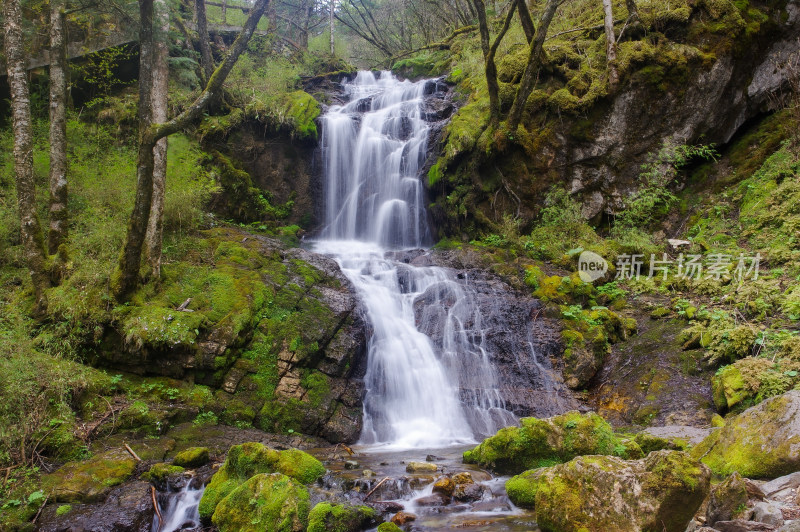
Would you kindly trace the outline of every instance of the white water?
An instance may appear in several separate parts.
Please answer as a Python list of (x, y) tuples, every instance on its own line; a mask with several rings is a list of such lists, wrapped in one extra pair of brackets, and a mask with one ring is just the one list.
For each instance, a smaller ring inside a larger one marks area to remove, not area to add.
[(170, 494), (168, 504), (163, 508), (159, 508), (164, 519), (164, 525), (159, 527), (159, 518), (155, 517), (151, 529), (152, 532), (172, 532), (185, 529), (194, 529), (200, 526), (200, 517), (198, 509), (199, 503), (204, 491), (204, 487), (192, 488), (192, 482), (187, 482), (185, 487), (176, 493)]
[[(468, 288), (450, 278), (448, 270), (435, 267), (415, 267), (386, 258), (386, 251), (424, 247), (430, 240), (425, 203), (425, 192), (419, 174), (427, 153), (429, 126), (421, 117), (425, 82), (401, 82), (385, 71), (377, 79), (371, 72), (361, 72), (345, 88), (349, 103), (331, 108), (323, 117), (322, 149), (325, 166), (325, 226), (315, 250), (335, 256), (342, 269), (358, 291), (372, 328), (365, 381), (364, 424), (360, 442), (398, 448), (437, 448), (472, 442), (516, 421), (516, 417), (505, 408), (494, 371), (484, 347), (480, 313)], [(424, 304), (427, 313), (432, 305), (444, 324), (443, 339), (438, 346), (420, 330), (414, 306)]]

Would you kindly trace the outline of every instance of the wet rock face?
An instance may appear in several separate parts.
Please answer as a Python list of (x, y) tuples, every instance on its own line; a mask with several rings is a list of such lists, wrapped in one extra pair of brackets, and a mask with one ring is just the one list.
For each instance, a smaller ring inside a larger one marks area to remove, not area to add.
[[(366, 368), (365, 329), (354, 290), (334, 260), (302, 249), (288, 247), (276, 240), (231, 229), (207, 231), (209, 251), (214, 255), (214, 269), (204, 274), (208, 280), (180, 297), (193, 297), (186, 313), (160, 300), (143, 303), (120, 325), (110, 326), (97, 365), (135, 373), (186, 379), (218, 389), (213, 400), (218, 417), (227, 424), (248, 423), (272, 433), (300, 432), (323, 437), (332, 442), (355, 441), (360, 434), (363, 387), (360, 380)], [(172, 327), (184, 333), (181, 342), (168, 341)], [(230, 287), (207, 295), (202, 290), (214, 291), (214, 282)], [(224, 316), (213, 314), (216, 307), (231, 309)], [(193, 306), (206, 297), (205, 307)], [(197, 325), (185, 326), (191, 320), (197, 320)], [(183, 290), (172, 285), (164, 290)]]
[(154, 511), (151, 499), (149, 482), (135, 481), (123, 485), (111, 491), (104, 502), (96, 504), (72, 504), (68, 512), (58, 515), (59, 504), (50, 504), (44, 508), (39, 523), (39, 530), (43, 532), (63, 532), (80, 530), (86, 532), (149, 532), (154, 518)]
[[(447, 268), (451, 279), (458, 287), (441, 284), (434, 285), (416, 299), (414, 306), (416, 322), (420, 330), (430, 337), (437, 349), (443, 349), (448, 336), (448, 315), (456, 315), (464, 331), (480, 343), (496, 372), (500, 390), (506, 409), (519, 416), (531, 416), (544, 417), (565, 412), (578, 406), (564, 384), (560, 373), (553, 368), (551, 360), (561, 353), (559, 325), (544, 315), (540, 301), (518, 292), (497, 277), (468, 262), (465, 258), (444, 252), (414, 250), (393, 253), (391, 258), (416, 266), (437, 266)], [(476, 390), (469, 387), (470, 378), (462, 378), (461, 400), (468, 404), (481, 396), (480, 385), (485, 385), (485, 380), (476, 384)], [(468, 300), (475, 309), (467, 312), (459, 298)], [(400, 269), (400, 283), (404, 282)]]

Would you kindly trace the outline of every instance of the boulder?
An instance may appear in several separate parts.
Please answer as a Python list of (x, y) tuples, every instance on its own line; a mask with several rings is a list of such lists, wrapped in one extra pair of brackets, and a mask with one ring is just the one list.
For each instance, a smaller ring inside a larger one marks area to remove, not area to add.
[(343, 532), (356, 532), (374, 526), (378, 516), (374, 509), (366, 506), (354, 506), (346, 504), (332, 504), (328, 502), (319, 502), (309, 513), (307, 532), (326, 532), (330, 531)]
[(523, 471), (565, 462), (579, 455), (600, 455), (625, 454), (627, 450), (606, 421), (595, 413), (580, 414), (576, 411), (545, 419), (529, 418), (520, 419), (520, 427), (506, 427), (463, 455), (464, 462), (476, 464), (507, 474), (517, 474)]
[(384, 522), (377, 527), (377, 532), (402, 532), (402, 529), (392, 522)]
[(451, 497), (452, 496), (456, 486), (454, 480), (449, 477), (441, 477), (434, 483), (433, 490), (434, 493), (439, 493), (447, 497)]
[(155, 463), (148, 471), (141, 475), (141, 479), (149, 481), (160, 491), (165, 491), (171, 480), (174, 482), (177, 477), (182, 476), (185, 470), (183, 467), (178, 466), (167, 463)]
[(413, 521), (416, 520), (416, 515), (411, 513), (400, 511), (395, 514), (391, 519), (391, 522), (397, 526), (401, 526)]
[(482, 499), (485, 490), (482, 485), (471, 483), (473, 484), (460, 484), (456, 486), (453, 496), (456, 501), (463, 502), (473, 502)]
[(210, 461), (210, 450), (206, 447), (191, 447), (180, 452), (174, 457), (173, 462), (174, 465), (186, 468), (194, 468), (202, 466), (206, 464)]
[(438, 467), (436, 464), (427, 462), (409, 462), (406, 467), (406, 472), (411, 473), (433, 473), (437, 471)]
[(763, 523), (777, 527), (782, 526), (784, 523), (783, 515), (779, 506), (773, 502), (764, 501), (754, 504), (750, 518), (753, 521)]
[(725, 475), (737, 471), (744, 476), (754, 478), (774, 478), (800, 470), (800, 390), (794, 390), (767, 400), (728, 420), (725, 426), (713, 432), (691, 451), (693, 456), (700, 459), (716, 473)]
[(303, 484), (314, 482), (326, 472), (325, 468), (317, 459), (306, 453), (295, 449), (283, 451), (274, 450), (254, 441), (231, 447), (224, 463), (218, 472), (214, 474), (204, 493), (199, 506), (200, 517), (206, 522), (211, 518), (218, 503), (240, 485), (255, 475), (276, 472), (281, 473)]
[(102, 501), (112, 488), (122, 483), (132, 475), (136, 467), (136, 461), (123, 450), (113, 450), (99, 454), (88, 460), (68, 463), (53, 473), (45, 476), (42, 482), (43, 486), (51, 493), (52, 502), (87, 503)]
[(307, 528), (310, 505), (308, 492), (305, 487), (287, 476), (279, 473), (266, 474), (262, 473), (254, 476), (233, 490), (219, 502), (213, 514), (212, 523), (222, 532), (303, 532)]
[(788, 495), (790, 494), (791, 490), (800, 488), (800, 471), (777, 478), (761, 485), (760, 488), (765, 495), (772, 498), (777, 498)]
[(743, 517), (748, 501), (748, 495), (745, 481), (738, 473), (734, 473), (712, 490), (706, 513), (706, 524), (712, 526), (719, 521), (729, 521), (739, 517)]
[[(45, 532), (79, 531), (94, 532), (149, 532), (154, 518), (154, 512), (150, 492), (150, 485), (143, 481), (131, 481), (112, 489), (103, 503), (62, 505), (50, 504), (44, 507), (36, 529)], [(69, 511), (63, 511), (64, 506)]]
[(678, 531), (684, 530), (708, 494), (710, 485), (710, 470), (684, 452), (663, 450), (651, 453), (643, 459), (628, 461), (609, 456), (583, 456), (552, 467), (528, 471), (512, 478), (506, 484), (506, 490), (512, 502), (524, 508), (535, 508), (538, 524), (542, 530), (565, 532), (584, 530), (625, 531), (657, 530)]

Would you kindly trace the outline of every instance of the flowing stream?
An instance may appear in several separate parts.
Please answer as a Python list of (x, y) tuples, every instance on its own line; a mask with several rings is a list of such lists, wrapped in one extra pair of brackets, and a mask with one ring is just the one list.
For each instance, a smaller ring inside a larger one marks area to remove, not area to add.
[[(331, 107), (322, 118), (322, 150), (325, 167), (324, 188), (325, 227), (314, 249), (334, 256), (358, 291), (372, 329), (369, 342), (363, 429), (360, 442), (390, 448), (439, 448), (472, 442), (518, 420), (507, 408), (500, 393), (497, 376), (486, 351), (480, 313), (468, 285), (456, 281), (448, 270), (431, 266), (414, 266), (394, 260), (388, 251), (422, 248), (431, 242), (424, 188), (419, 174), (426, 157), (430, 127), (423, 114), (423, 100), (433, 84), (429, 81), (400, 81), (390, 73), (359, 72), (355, 79), (344, 84), (347, 104)], [(441, 340), (436, 342), (425, 333), (417, 311), (422, 301), (437, 308), (444, 326)]]

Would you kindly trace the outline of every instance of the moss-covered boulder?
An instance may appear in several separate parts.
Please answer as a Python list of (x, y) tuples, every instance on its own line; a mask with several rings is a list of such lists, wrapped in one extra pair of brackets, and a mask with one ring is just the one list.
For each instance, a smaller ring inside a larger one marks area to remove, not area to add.
[(53, 473), (45, 476), (42, 483), (51, 494), (53, 502), (84, 503), (102, 501), (111, 489), (128, 479), (133, 473), (136, 467), (136, 461), (124, 451), (114, 450), (97, 455), (86, 461), (68, 463)]
[(210, 450), (206, 447), (192, 447), (182, 451), (175, 455), (173, 462), (174, 465), (186, 468), (193, 468), (202, 466), (208, 463), (210, 459)]
[(735, 365), (729, 365), (722, 368), (716, 373), (712, 380), (713, 402), (719, 411), (726, 412), (749, 397), (749, 392), (741, 372)]
[(185, 469), (183, 467), (166, 463), (156, 463), (148, 471), (141, 475), (142, 480), (149, 481), (158, 487), (164, 486), (169, 478), (184, 473)]
[(214, 474), (204, 493), (199, 506), (200, 516), (206, 521), (210, 519), (220, 501), (253, 476), (266, 473), (281, 473), (303, 484), (314, 482), (326, 472), (325, 468), (317, 459), (302, 451), (294, 449), (283, 451), (273, 450), (255, 441), (231, 447), (224, 463), (218, 472)]
[(537, 522), (542, 530), (564, 532), (588, 530), (621, 531), (661, 530), (683, 531), (709, 492), (711, 474), (708, 468), (685, 453), (676, 451), (657, 451), (640, 460), (628, 461), (609, 456), (585, 456), (551, 467), (528, 471), (512, 478), (506, 484), (506, 489), (511, 500), (520, 507), (536, 509)]
[(698, 445), (692, 449), (692, 455), (699, 458), (717, 474), (727, 475), (736, 471), (743, 476), (751, 478), (774, 478), (800, 470), (800, 390), (794, 390), (777, 397), (770, 398), (734, 417), (726, 418), (726, 425), (712, 433)]
[(686, 450), (687, 446), (686, 441), (676, 438), (666, 438), (657, 436), (644, 431), (643, 431), (636, 434), (633, 439), (639, 446), (644, 454), (660, 450)]
[(728, 521), (744, 517), (745, 510), (749, 499), (746, 484), (744, 480), (738, 473), (734, 473), (713, 489), (710, 496), (706, 512), (706, 525), (712, 526), (719, 521)]
[(213, 514), (212, 523), (222, 532), (302, 532), (306, 530), (310, 507), (308, 491), (305, 487), (287, 476), (279, 473), (257, 474), (236, 488), (220, 501)]
[(386, 522), (379, 525), (377, 529), (378, 532), (402, 532), (401, 528), (395, 524), (391, 522)]
[(332, 504), (328, 502), (319, 502), (311, 511), (309, 515), (307, 532), (356, 532), (373, 526), (379, 516), (372, 508), (365, 506), (355, 506), (344, 504)]
[(581, 414), (575, 411), (546, 419), (528, 418), (521, 419), (519, 427), (506, 427), (463, 455), (464, 462), (476, 464), (507, 474), (516, 474), (526, 470), (549, 466), (568, 461), (577, 456), (584, 455), (611, 455), (626, 456), (627, 449), (613, 432), (611, 426), (601, 417), (594, 413)]

